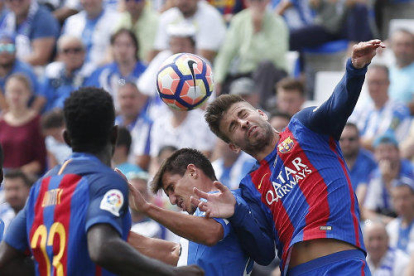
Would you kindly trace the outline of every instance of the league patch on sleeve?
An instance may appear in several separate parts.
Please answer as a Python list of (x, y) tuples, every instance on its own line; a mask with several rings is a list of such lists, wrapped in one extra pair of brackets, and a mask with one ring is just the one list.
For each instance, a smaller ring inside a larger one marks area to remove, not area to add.
[(100, 209), (108, 211), (114, 215), (118, 217), (120, 216), (119, 212), (124, 202), (124, 198), (122, 192), (116, 189), (112, 189), (107, 192), (102, 199), (101, 203), (100, 204)]

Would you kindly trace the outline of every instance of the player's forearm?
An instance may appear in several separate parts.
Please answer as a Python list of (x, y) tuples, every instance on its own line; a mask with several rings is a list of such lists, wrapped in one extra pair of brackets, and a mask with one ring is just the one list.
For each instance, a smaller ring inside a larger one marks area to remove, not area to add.
[(224, 231), (220, 223), (219, 223), (213, 219), (209, 219), (201, 217), (198, 217), (163, 209), (153, 204), (151, 204), (147, 211), (147, 215), (169, 229), (176, 234), (194, 242), (204, 244), (210, 246), (214, 245), (223, 238)]
[(180, 245), (177, 243), (167, 241), (159, 239), (151, 238), (146, 237), (130, 231), (129, 239), (128, 237), (128, 242), (130, 245), (141, 253), (148, 257), (156, 259), (170, 265), (176, 266), (179, 258), (180, 252)]

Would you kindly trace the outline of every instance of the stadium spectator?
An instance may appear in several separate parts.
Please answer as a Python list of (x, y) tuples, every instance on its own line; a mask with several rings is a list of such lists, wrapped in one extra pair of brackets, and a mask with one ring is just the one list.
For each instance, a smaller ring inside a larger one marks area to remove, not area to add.
[(179, 150), (174, 146), (163, 146), (159, 151), (155, 160), (152, 164), (151, 170), (150, 171), (150, 175), (153, 177), (159, 169), (164, 161), (169, 157), (176, 151)]
[(15, 34), (16, 38), (16, 43), (17, 57), (22, 60), (34, 66), (40, 65), (41, 66), (45, 65), (51, 60), (56, 41), (59, 34), (59, 25), (57, 21), (49, 11), (45, 7), (39, 6), (38, 1), (26, 0), (16, 1), (10, 0), (5, 2), (9, 11), (0, 28), (0, 30)]
[(400, 149), (402, 157), (408, 159), (412, 161), (410, 162), (414, 162), (414, 120), (412, 120), (409, 128), (409, 132), (405, 139), (400, 143)]
[[(3, 275), (12, 270), (14, 275), (26, 275), (21, 272), (26, 268), (25, 251), (29, 248), (35, 263), (34, 267), (36, 274), (58, 272), (64, 274), (92, 275), (97, 273), (107, 275), (182, 275), (186, 272), (191, 275), (202, 275), (201, 271), (194, 267), (175, 268), (145, 257), (126, 243), (130, 231), (131, 219), (128, 209), (128, 185), (125, 180), (110, 168), (111, 159), (117, 136), (117, 128), (114, 124), (115, 116), (113, 101), (109, 93), (99, 88), (82, 88), (74, 93), (65, 101), (64, 112), (66, 127), (64, 134), (65, 142), (72, 147), (74, 154), (61, 166), (57, 166), (35, 184), (32, 189), (24, 210), (18, 214), (9, 227), (8, 233), (0, 246), (0, 273)], [(48, 246), (57, 250), (50, 254), (42, 254), (44, 248), (39, 239), (45, 241), (50, 236)], [(61, 255), (66, 256), (66, 261), (61, 263), (52, 262)], [(63, 237), (68, 242), (62, 243)]]
[(173, 26), (168, 26), (167, 33), (169, 38), (168, 42), (169, 44), (169, 48), (162, 51), (157, 54), (151, 61), (148, 67), (139, 79), (137, 84), (139, 91), (147, 95), (152, 96), (157, 95), (156, 81), (156, 77), (159, 69), (162, 63), (168, 58), (172, 55), (180, 53), (190, 53), (195, 54), (196, 50), (195, 32), (195, 28), (193, 27), (184, 28), (184, 26)]
[(43, 173), (46, 165), (46, 153), (44, 137), (42, 136), (40, 126), (40, 117), (35, 110), (29, 108), (28, 104), (32, 94), (32, 89), (30, 81), (24, 75), (18, 74), (14, 74), (7, 79), (5, 90), (5, 98), (9, 108), (0, 120), (0, 142), (3, 147), (5, 157), (4, 162), (4, 168), (11, 169), (19, 168), (25, 173), (29, 175), (37, 175)]
[(63, 164), (65, 160), (69, 158), (72, 153), (71, 149), (64, 141), (63, 136), (63, 132), (65, 128), (64, 118), (63, 114), (63, 110), (59, 109), (54, 109), (44, 114), (41, 119), (41, 126), (43, 134), (45, 137), (45, 142), (47, 153), (47, 162), (48, 168), (52, 168), (59, 164)]
[(114, 62), (103, 66), (94, 71), (85, 84), (89, 86), (101, 87), (108, 91), (113, 97), (116, 110), (119, 111), (119, 104), (117, 95), (119, 86), (126, 82), (136, 82), (143, 72), (145, 71), (146, 67), (138, 58), (137, 54), (139, 47), (137, 39), (135, 35), (132, 31), (125, 29), (120, 29), (111, 36), (110, 40)]
[(364, 226), (364, 241), (366, 245), (367, 253), (367, 262), (371, 271), (372, 275), (397, 276), (405, 275), (406, 268), (409, 262), (409, 256), (400, 250), (395, 248), (389, 247), (389, 239), (384, 223), (377, 221), (367, 221)]
[[(282, 18), (273, 14), (266, 8), (270, 0), (248, 0), (247, 3), (248, 8), (235, 15), (232, 19), (225, 40), (215, 61), (214, 69), (217, 94), (228, 93), (227, 86), (233, 79), (244, 76), (251, 76), (256, 82), (259, 87), (261, 84), (257, 78), (272, 80), (271, 89), (280, 78), (274, 79), (287, 69), (286, 56), (288, 49), (288, 30)], [(264, 100), (266, 91), (258, 87), (263, 101)], [(254, 74), (260, 70), (261, 74)], [(266, 66), (266, 70), (261, 69)], [(236, 59), (237, 63), (233, 63)]]
[(253, 106), (257, 108), (261, 108), (260, 105), (260, 96), (257, 90), (255, 81), (252, 79), (248, 77), (241, 77), (243, 78), (235, 79), (230, 85), (229, 93), (233, 95), (238, 95), (248, 102)]
[(0, 205), (0, 218), (4, 223), (5, 229), (5, 233), (10, 223), (18, 213), (18, 212), (24, 208), (27, 199), (29, 195), (30, 189), (32, 184), (28, 177), (20, 170), (10, 170), (5, 173), (3, 186), (5, 199), (5, 203)]
[(414, 178), (414, 165), (407, 160), (401, 159), (397, 141), (392, 133), (387, 133), (378, 137), (377, 137), (374, 143), (374, 152), (376, 160), (378, 164), (378, 168), (373, 171), (368, 187), (367, 194), (363, 206), (363, 219), (372, 219), (381, 218), (386, 223), (390, 222), (396, 216), (394, 207), (392, 203), (390, 191), (392, 186), (393, 181), (397, 180), (403, 177)]
[[(198, 210), (196, 205), (191, 204), (190, 197), (195, 196), (193, 190), (196, 187), (206, 192), (213, 191), (214, 187), (213, 182), (217, 180), (212, 166), (208, 159), (197, 150), (185, 148), (177, 151), (167, 159), (155, 176), (151, 186), (154, 193), (161, 189), (166, 193), (170, 200), (171, 204), (176, 205), (193, 216), (160, 208), (146, 201), (138, 191), (131, 189), (134, 206), (182, 237), (180, 241), (182, 252), (177, 265), (190, 264), (196, 264), (203, 268), (207, 275), (245, 275), (250, 273), (253, 264), (251, 259), (246, 254), (233, 229), (229, 223), (222, 219), (206, 219), (204, 214)], [(273, 241), (269, 238), (265, 239), (259, 230), (252, 239), (262, 242), (259, 252), (255, 252), (256, 260), (263, 263), (272, 258), (271, 254), (274, 250)], [(265, 255), (270, 252), (270, 256)]]
[(196, 30), (195, 39), (197, 42), (197, 48), (196, 53), (212, 62), (214, 59), (224, 39), (226, 30), (223, 19), (218, 11), (212, 6), (205, 1), (193, 0), (174, 0), (175, 6), (161, 14), (156, 37), (154, 44), (154, 49), (151, 55), (151, 59), (156, 56), (159, 52), (169, 48), (169, 41), (168, 30), (171, 25), (183, 26), (180, 28), (191, 28), (190, 25)]
[[(309, 107), (296, 114), (289, 123), (288, 127), (281, 133), (276, 132), (267, 121), (268, 117), (263, 111), (254, 108), (238, 96), (230, 95), (221, 95), (206, 109), (206, 120), (214, 133), (229, 144), (230, 148), (237, 152), (242, 150), (254, 157), (259, 163), (240, 183), (242, 199), (233, 195), (230, 190), (220, 183), (215, 183), (218, 193), (206, 193), (195, 189), (196, 195), (208, 201), (200, 201), (195, 198), (191, 201), (210, 217), (228, 218), (245, 247), (252, 247), (258, 244), (250, 238), (255, 235), (252, 226), (257, 226), (256, 219), (265, 220), (260, 225), (267, 227), (276, 243), (282, 273), (294, 275), (328, 275), (358, 275), (369, 274), (369, 269), (366, 264), (362, 234), (359, 223), (359, 214), (358, 205), (338, 143), (340, 136), (348, 118), (357, 102), (364, 80), (367, 67), (376, 53), (376, 48), (385, 47), (379, 39), (354, 45), (351, 57), (347, 62), (346, 73), (328, 100), (318, 107)], [(243, 206), (241, 199), (248, 201), (248, 206)]]
[(348, 122), (345, 126), (339, 141), (342, 152), (349, 171), (351, 183), (354, 190), (360, 203), (363, 203), (366, 193), (367, 186), (370, 180), (370, 176), (372, 171), (377, 168), (376, 162), (371, 152), (361, 147), (360, 137), (358, 129), (356, 125)]
[(155, 102), (154, 104), (154, 99), (140, 92), (134, 83), (126, 82), (125, 84), (120, 86), (118, 90), (118, 100), (120, 107), (119, 114), (116, 118), (116, 124), (127, 128), (132, 136), (131, 152), (129, 153), (128, 162), (137, 164), (141, 168), (148, 171), (150, 160), (150, 140), (149, 138), (153, 120), (157, 116), (152, 117), (152, 111), (153, 109), (155, 114), (158, 106)]
[(241, 180), (242, 180), (253, 167), (256, 163), (256, 160), (247, 154), (243, 152), (233, 152), (224, 141), (218, 140), (217, 139), (215, 151), (219, 153), (218, 157), (212, 164), (218, 180), (219, 181), (230, 189), (237, 189)]
[(96, 67), (103, 65), (109, 58), (108, 50), (110, 43), (110, 38), (115, 29), (117, 23), (119, 19), (119, 15), (117, 12), (104, 8), (103, 4), (103, 0), (80, 0), (83, 10), (77, 14), (74, 15), (67, 18), (63, 27), (62, 34), (74, 36), (81, 39), (86, 49), (86, 64)]
[(52, 12), (53, 16), (57, 19), (61, 26), (64, 22), (68, 17), (77, 13), (81, 10), (81, 6), (79, 2), (79, 0), (38, 0), (39, 4), (44, 6), (49, 10)]
[(15, 39), (14, 35), (5, 32), (1, 32), (0, 35), (0, 89), (2, 93), (0, 93), (0, 110), (7, 110), (7, 105), (4, 98), (5, 88), (5, 84), (7, 80), (12, 74), (17, 73), (21, 73), (26, 75), (30, 80), (32, 84), (33, 92), (37, 95), (35, 98), (32, 107), (36, 110), (40, 111), (44, 105), (45, 101), (44, 97), (38, 95), (40, 93), (38, 79), (34, 72), (32, 67), (28, 64), (20, 60), (16, 56), (16, 50)]
[(291, 117), (289, 114), (282, 112), (280, 112), (276, 110), (276, 111), (271, 112), (270, 115), (269, 122), (271, 126), (275, 129), (280, 132), (282, 132), (288, 124), (291, 119)]
[(302, 82), (298, 80), (290, 78), (285, 78), (281, 80), (276, 84), (276, 109), (277, 111), (286, 113), (292, 116), (301, 110), (305, 101), (305, 91), (304, 86)]
[(414, 114), (414, 64), (414, 34), (407, 30), (400, 29), (393, 32), (390, 39), (391, 47), (395, 57), (395, 64), (390, 67), (390, 79), (391, 83), (389, 89), (389, 95), (392, 100), (400, 101), (408, 104), (411, 114)]
[(368, 91), (372, 102), (359, 106), (351, 116), (350, 121), (355, 123), (360, 131), (363, 147), (372, 150), (373, 148), (373, 142), (375, 138), (387, 132), (393, 132), (395, 135), (398, 141), (402, 141), (407, 135), (410, 122), (410, 116), (409, 111), (406, 105), (400, 102), (397, 102), (389, 98), (388, 89), (390, 84), (388, 67), (381, 65), (373, 64), (368, 71), (367, 78)]
[(209, 3), (217, 9), (222, 15), (226, 24), (230, 22), (234, 15), (246, 8), (246, 1), (242, 0), (227, 1), (213, 0), (208, 0), (208, 4)]
[[(130, 209), (132, 222), (131, 231), (138, 234), (142, 235), (146, 237), (153, 238), (164, 239), (164, 234), (165, 228), (155, 221), (147, 216), (144, 212), (134, 209), (133, 201), (129, 203), (130, 205)], [(130, 173), (129, 176), (126, 175), (129, 182), (142, 196), (145, 201), (153, 203), (154, 199), (149, 192), (148, 184), (149, 178), (149, 174), (143, 171), (137, 173)]]
[(150, 61), (150, 52), (153, 48), (155, 38), (158, 26), (159, 16), (155, 11), (151, 9), (149, 0), (125, 0), (125, 10), (122, 14), (120, 19), (118, 28), (126, 28), (131, 30), (136, 36), (139, 43), (138, 55), (139, 59), (147, 63)]
[(128, 129), (124, 127), (119, 127), (118, 132), (118, 138), (116, 144), (114, 153), (112, 159), (114, 167), (118, 169), (129, 179), (129, 174), (136, 174), (143, 171), (141, 168), (132, 163), (128, 162), (128, 158), (131, 146), (132, 140), (131, 135)]
[(392, 201), (395, 211), (398, 216), (387, 225), (387, 230), (390, 241), (390, 246), (398, 249), (411, 256), (414, 252), (414, 232), (413, 228), (414, 220), (414, 180), (411, 178), (403, 177), (392, 183), (391, 194)]
[(41, 94), (47, 99), (47, 103), (44, 109), (44, 113), (55, 108), (63, 109), (63, 104), (65, 100), (70, 94), (73, 91), (84, 85), (87, 79), (95, 68), (92, 66), (84, 66), (86, 50), (81, 40), (76, 37), (68, 35), (64, 35), (59, 38), (57, 45), (58, 55), (58, 61), (52, 62), (46, 66), (42, 80)]

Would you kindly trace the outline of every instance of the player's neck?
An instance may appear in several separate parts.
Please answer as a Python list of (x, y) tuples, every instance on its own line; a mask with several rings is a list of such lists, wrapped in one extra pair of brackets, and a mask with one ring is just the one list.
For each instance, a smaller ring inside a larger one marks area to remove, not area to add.
[(280, 133), (275, 130), (274, 131), (273, 137), (271, 142), (261, 150), (259, 152), (255, 153), (250, 153), (246, 152), (249, 154), (253, 157), (258, 161), (260, 162), (262, 160), (272, 152), (275, 148), (280, 139)]
[(101, 162), (109, 167), (111, 167), (111, 165), (112, 151), (106, 148), (106, 149), (98, 153), (93, 153)]

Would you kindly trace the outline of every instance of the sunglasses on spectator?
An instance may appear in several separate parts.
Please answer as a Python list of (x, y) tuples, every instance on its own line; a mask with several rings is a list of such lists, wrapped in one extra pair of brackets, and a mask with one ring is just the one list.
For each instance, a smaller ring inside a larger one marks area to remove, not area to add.
[(16, 49), (14, 44), (0, 44), (0, 53), (4, 52), (13, 53), (14, 53)]
[(62, 49), (62, 53), (66, 54), (70, 53), (74, 53), (77, 54), (83, 52), (83, 48), (79, 47), (75, 47), (77, 48), (70, 48)]

